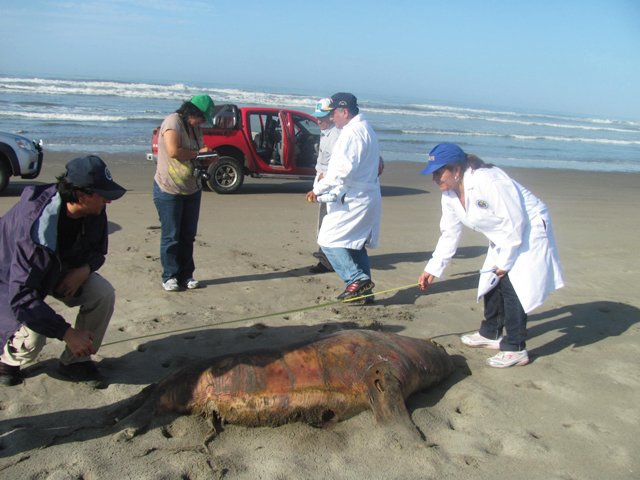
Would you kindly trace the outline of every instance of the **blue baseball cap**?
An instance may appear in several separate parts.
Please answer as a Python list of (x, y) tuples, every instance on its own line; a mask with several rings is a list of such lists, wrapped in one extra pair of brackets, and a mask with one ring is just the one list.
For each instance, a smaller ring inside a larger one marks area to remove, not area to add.
[(346, 108), (350, 110), (354, 110), (358, 108), (357, 99), (353, 94), (345, 92), (338, 92), (331, 96), (331, 109), (342, 108)]
[(74, 186), (80, 188), (87, 188), (109, 200), (115, 200), (121, 197), (125, 194), (126, 190), (114, 181), (108, 168), (101, 158), (95, 155), (91, 155), (83, 157), (75, 158), (66, 164), (65, 178)]
[(439, 144), (431, 150), (428, 156), (428, 162), (426, 167), (421, 172), (422, 175), (430, 174), (447, 165), (465, 163), (467, 159), (465, 152), (457, 145), (452, 143), (443, 143)]

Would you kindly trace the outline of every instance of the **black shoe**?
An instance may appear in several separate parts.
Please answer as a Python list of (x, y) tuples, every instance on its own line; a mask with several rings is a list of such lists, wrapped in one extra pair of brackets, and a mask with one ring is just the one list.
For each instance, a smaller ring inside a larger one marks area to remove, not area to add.
[(317, 274), (326, 273), (332, 271), (332, 270), (328, 268), (323, 264), (320, 262), (316, 265), (312, 266), (309, 268), (309, 272), (313, 274)]
[(85, 361), (66, 365), (59, 364), (58, 371), (66, 378), (71, 381), (79, 383), (84, 383), (96, 389), (104, 389), (109, 385), (98, 369), (95, 363), (91, 361)]
[(334, 271), (333, 267), (326, 256), (322, 250), (321, 250), (314, 252), (312, 255), (313, 257), (319, 260), (319, 264), (320, 264), (330, 272)]
[(20, 371), (20, 367), (15, 366), (11, 366), (0, 362), (0, 386), (14, 386), (20, 384), (23, 380)]
[(373, 305), (375, 302), (375, 296), (373, 295), (373, 291), (374, 290), (370, 289), (360, 293), (360, 297), (364, 296), (366, 297), (351, 301), (345, 300), (345, 303), (351, 306), (364, 306)]
[(358, 297), (373, 289), (375, 285), (369, 278), (353, 282), (347, 286), (344, 292), (337, 296), (337, 300), (346, 300)]

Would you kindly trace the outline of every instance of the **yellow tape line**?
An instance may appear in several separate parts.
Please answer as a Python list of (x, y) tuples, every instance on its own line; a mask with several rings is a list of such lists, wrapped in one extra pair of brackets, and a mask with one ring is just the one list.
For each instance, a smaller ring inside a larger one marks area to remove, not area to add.
[(406, 285), (368, 294), (342, 301), (338, 300), (316, 305), (278, 312), (265, 314), (233, 320), (211, 324), (207, 324), (179, 329), (148, 334), (105, 343), (102, 344), (102, 347), (109, 346), (130, 341), (148, 338), (162, 335), (171, 334), (201, 329), (207, 327), (224, 325), (255, 320), (276, 316), (281, 316), (289, 314), (307, 311), (337, 304), (345, 304), (369, 297), (418, 286), (418, 282), (412, 284)]

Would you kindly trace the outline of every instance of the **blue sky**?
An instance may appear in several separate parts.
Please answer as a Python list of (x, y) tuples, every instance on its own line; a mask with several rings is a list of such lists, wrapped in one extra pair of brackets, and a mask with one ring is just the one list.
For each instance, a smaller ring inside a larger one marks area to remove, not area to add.
[(385, 1), (225, 0), (2, 0), (0, 7), (0, 74), (96, 78), (132, 81), (175, 82), (233, 87), (260, 88), (322, 96), (344, 89), (367, 99), (412, 100), (639, 119), (640, 115), (640, 0), (401, 0)]

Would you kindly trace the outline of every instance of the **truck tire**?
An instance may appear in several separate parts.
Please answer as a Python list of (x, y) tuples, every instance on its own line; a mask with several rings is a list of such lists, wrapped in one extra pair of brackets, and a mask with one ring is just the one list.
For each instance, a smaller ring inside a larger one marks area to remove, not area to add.
[(235, 158), (226, 156), (221, 158), (208, 168), (209, 178), (206, 182), (207, 186), (212, 190), (220, 194), (226, 194), (236, 192), (242, 186), (244, 179), (243, 164)]
[(1, 157), (0, 160), (0, 192), (4, 191), (4, 189), (8, 186), (9, 180), (11, 173), (7, 164)]

